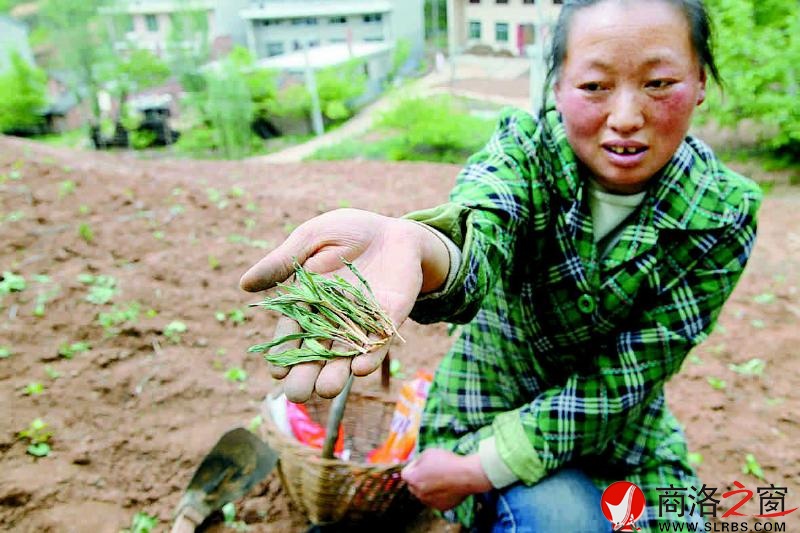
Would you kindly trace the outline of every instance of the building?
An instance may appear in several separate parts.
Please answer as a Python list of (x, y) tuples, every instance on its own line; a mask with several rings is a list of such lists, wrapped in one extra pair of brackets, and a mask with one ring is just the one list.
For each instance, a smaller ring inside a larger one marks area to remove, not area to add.
[(257, 58), (276, 56), (300, 50), (304, 44), (312, 48), (323, 45), (361, 42), (372, 43), (390, 43), (394, 48), (394, 43), (405, 39), (410, 45), (412, 58), (421, 57), (424, 47), (424, 21), (423, 0), (252, 0), (249, 7), (239, 13), (245, 22), (248, 47)]
[(176, 46), (198, 49), (211, 43), (216, 31), (217, 9), (223, 9), (226, 2), (219, 0), (118, 0), (100, 9), (104, 17), (116, 51), (123, 51), (133, 47), (149, 50), (161, 57), (167, 56), (171, 47)]
[(471, 50), (498, 53), (504, 53), (516, 56), (529, 56), (534, 54), (533, 47), (536, 43), (537, 37), (547, 39), (548, 28), (552, 28), (559, 13), (561, 0), (447, 0), (448, 36), (450, 56), (461, 53), (467, 53)]
[(4, 73), (11, 68), (11, 57), (13, 53), (18, 53), (23, 60), (32, 65), (34, 62), (33, 54), (28, 39), (28, 28), (23, 24), (6, 16), (0, 16), (0, 73)]

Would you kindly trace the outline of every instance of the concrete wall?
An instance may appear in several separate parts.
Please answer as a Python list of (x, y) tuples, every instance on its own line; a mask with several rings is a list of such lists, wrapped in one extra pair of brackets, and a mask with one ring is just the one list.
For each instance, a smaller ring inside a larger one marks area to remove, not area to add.
[(391, 40), (407, 40), (411, 46), (411, 55), (412, 59), (419, 60), (424, 53), (424, 48), (425, 44), (424, 37), (425, 28), (424, 15), (424, 0), (392, 0), (393, 10), (391, 16)]

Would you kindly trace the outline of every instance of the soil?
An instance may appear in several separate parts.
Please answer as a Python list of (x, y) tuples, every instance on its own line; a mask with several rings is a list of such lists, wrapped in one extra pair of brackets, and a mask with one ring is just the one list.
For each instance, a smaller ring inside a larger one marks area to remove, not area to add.
[[(163, 532), (198, 462), (226, 429), (247, 424), (258, 414), (260, 401), (274, 385), (260, 357), (246, 354), (246, 347), (269, 338), (274, 319), (269, 313), (246, 306), (259, 299), (237, 288), (241, 274), (304, 219), (343, 205), (395, 215), (443, 202), (459, 167), (450, 165), (348, 162), (272, 165), (250, 162), (141, 161), (128, 155), (73, 151), (0, 136), (0, 239), (0, 270), (25, 275), (27, 289), (0, 296), (0, 344), (12, 352), (0, 364), (0, 530), (111, 533), (129, 526), (133, 515), (141, 510), (159, 518)], [(718, 487), (717, 498), (737, 480), (753, 491), (770, 483), (787, 488), (786, 509), (800, 506), (800, 427), (800, 364), (798, 360), (800, 305), (800, 191), (777, 185), (763, 203), (759, 240), (749, 269), (721, 316), (721, 326), (694, 354), (668, 388), (669, 401), (685, 427), (692, 450), (703, 455), (698, 471), (709, 486)], [(308, 522), (290, 503), (274, 474), (237, 504), (237, 516), (254, 531), (304, 531)], [(408, 342), (393, 351), (407, 375), (422, 367), (433, 369), (450, 343), (445, 326), (406, 323), (400, 331)], [(16, 435), (39, 417), (53, 430), (51, 455), (37, 459), (26, 453), (26, 443)], [(109, 304), (87, 302), (88, 286), (77, 279), (80, 274), (114, 276), (117, 289)], [(135, 301), (140, 305), (140, 315), (109, 332), (98, 323), (99, 313), (128, 308)], [(760, 377), (737, 374), (728, 365), (759, 358), (766, 364)], [(428, 516), (408, 530), (442, 532), (456, 529)], [(68, 358), (58, 355), (61, 345), (86, 341), (92, 349)], [(747, 454), (752, 454), (763, 469), (764, 481), (741, 471)], [(186, 331), (172, 341), (164, 332), (174, 320), (186, 324)], [(225, 379), (227, 369), (242, 367), (249, 377), (241, 383)], [(800, 531), (800, 511), (786, 517), (786, 531)], [(42, 382), (45, 391), (37, 395), (24, 394), (29, 382)], [(747, 515), (758, 514), (758, 494), (741, 509)], [(49, 297), (40, 316), (35, 314), (38, 294)], [(244, 310), (244, 321), (236, 324), (229, 311)], [(378, 388), (378, 379), (362, 379), (360, 387)], [(708, 377), (726, 381), (724, 389), (711, 387)], [(719, 508), (730, 508), (729, 498)]]

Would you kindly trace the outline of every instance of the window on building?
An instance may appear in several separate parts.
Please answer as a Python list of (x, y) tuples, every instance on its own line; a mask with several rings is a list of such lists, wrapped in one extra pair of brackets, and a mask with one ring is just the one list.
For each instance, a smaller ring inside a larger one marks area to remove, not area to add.
[(277, 26), (282, 24), (282, 19), (262, 19), (257, 21), (256, 20), (256, 25), (262, 26), (264, 27), (273, 26)]
[(340, 16), (336, 17), (332, 17), (328, 19), (329, 24), (346, 24), (347, 20), (347, 18), (343, 16)]
[(313, 26), (318, 24), (318, 19), (311, 17), (306, 17), (302, 18), (297, 18), (291, 19), (291, 24), (295, 26), (308, 25)]
[(534, 4), (535, 2), (535, 0), (523, 0), (523, 4)]
[(497, 22), (495, 26), (495, 40), (498, 42), (508, 42), (509, 37), (508, 32), (509, 27), (508, 23), (501, 23)]
[(496, 0), (496, 4), (508, 4), (508, 0)]
[(266, 45), (266, 53), (267, 57), (269, 57), (284, 54), (284, 44), (281, 42), (267, 42)]
[(480, 0), (469, 0), (469, 3), (474, 4), (480, 4)]
[(365, 37), (364, 40), (366, 42), (383, 42), (385, 38), (381, 37)]
[(155, 14), (145, 14), (145, 21), (148, 31), (154, 32), (158, 31), (158, 20)]
[(382, 20), (382, 14), (378, 13), (373, 13), (375, 14), (367, 14), (362, 17), (363, 18), (363, 22), (368, 23), (374, 23), (381, 22)]
[(563, 0), (553, 0), (553, 4), (563, 4)]
[(469, 21), (469, 39), (481, 39), (481, 21)]
[(320, 40), (316, 39), (314, 39), (308, 41), (308, 47), (310, 48), (319, 47), (321, 43), (320, 44)]

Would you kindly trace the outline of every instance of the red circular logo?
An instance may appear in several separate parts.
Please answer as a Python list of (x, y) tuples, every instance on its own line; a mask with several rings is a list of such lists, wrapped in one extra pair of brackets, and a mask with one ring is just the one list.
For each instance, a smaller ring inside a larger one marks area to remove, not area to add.
[(601, 506), (604, 516), (612, 523), (614, 531), (636, 531), (640, 530), (635, 523), (643, 514), (645, 505), (645, 498), (641, 489), (634, 484), (626, 481), (618, 481), (606, 488), (601, 497)]

